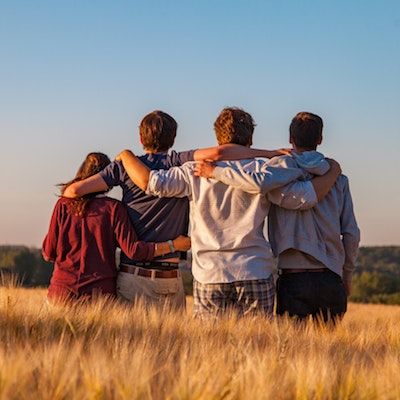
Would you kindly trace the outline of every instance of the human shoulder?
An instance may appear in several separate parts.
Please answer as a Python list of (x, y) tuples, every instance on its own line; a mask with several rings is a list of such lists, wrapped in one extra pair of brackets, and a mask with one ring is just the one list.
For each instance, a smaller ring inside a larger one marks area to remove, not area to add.
[(215, 164), (220, 167), (228, 167), (239, 170), (254, 170), (258, 169), (264, 165), (265, 165), (267, 161), (268, 160), (259, 158), (255, 159), (254, 158), (250, 159), (232, 160), (227, 160), (217, 161)]
[(167, 158), (169, 163), (171, 167), (177, 166), (181, 166), (186, 163), (189, 162), (193, 162), (194, 160), (194, 154), (196, 150), (191, 150), (178, 152), (174, 150), (172, 150), (167, 154)]
[(280, 155), (282, 156), (277, 156), (269, 160), (268, 164), (269, 166), (285, 168), (298, 168), (298, 165), (296, 161), (293, 156), (289, 155)]
[(196, 162), (194, 161), (187, 161), (189, 162), (185, 162), (182, 166), (176, 167), (179, 168), (189, 170), (193, 170), (196, 164)]
[(97, 211), (101, 211), (105, 215), (110, 215), (112, 219), (121, 217), (121, 215), (125, 216), (128, 212), (128, 209), (126, 205), (120, 201), (114, 198), (106, 196), (96, 197), (95, 201), (97, 202)]
[(349, 190), (349, 179), (346, 175), (342, 174), (338, 177), (337, 182), (338, 186), (339, 185), (342, 190)]
[(102, 196), (100, 197), (96, 197), (95, 199), (99, 204), (103, 204), (111, 208), (124, 207), (126, 206), (119, 200), (111, 197), (106, 196)]
[(167, 173), (168, 175), (177, 177), (178, 176), (191, 176), (194, 174), (194, 170), (196, 165), (196, 161), (189, 161), (182, 164), (184, 165), (173, 166), (168, 169), (164, 171), (160, 171), (160, 174)]
[(69, 205), (73, 203), (74, 199), (61, 196), (60, 196), (57, 201), (55, 205), (55, 209), (63, 209), (64, 207), (68, 207)]
[(69, 198), (60, 196), (57, 200), (54, 206), (53, 211), (53, 218), (58, 218), (56, 219), (62, 218), (70, 214), (71, 204), (73, 203), (74, 199)]
[(112, 187), (120, 185), (123, 181), (127, 179), (128, 176), (125, 170), (121, 161), (114, 160), (101, 171), (100, 170), (99, 175), (104, 181), (108, 187)]

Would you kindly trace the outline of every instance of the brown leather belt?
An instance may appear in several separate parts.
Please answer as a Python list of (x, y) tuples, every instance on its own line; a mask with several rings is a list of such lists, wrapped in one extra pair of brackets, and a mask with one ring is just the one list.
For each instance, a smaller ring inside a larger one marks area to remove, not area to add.
[(305, 273), (312, 272), (310, 273), (321, 272), (327, 272), (331, 271), (327, 268), (320, 268), (316, 269), (281, 269), (279, 270), (280, 274), (297, 273)]
[(172, 278), (176, 278), (180, 276), (179, 274), (180, 274), (179, 270), (175, 269), (176, 270), (166, 270), (164, 271), (152, 269), (146, 269), (134, 266), (126, 265), (120, 265), (120, 271), (127, 273), (144, 277), (155, 278), (165, 278), (163, 279)]

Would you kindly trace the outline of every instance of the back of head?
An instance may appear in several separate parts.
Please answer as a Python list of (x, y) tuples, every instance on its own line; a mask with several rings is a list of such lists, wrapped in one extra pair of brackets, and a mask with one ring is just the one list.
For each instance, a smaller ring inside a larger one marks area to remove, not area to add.
[(102, 153), (98, 152), (93, 152), (88, 154), (78, 170), (76, 175), (73, 181), (78, 181), (83, 180), (89, 177), (94, 175), (103, 170), (106, 166), (110, 164), (111, 162), (108, 156)]
[(292, 120), (290, 127), (290, 142), (297, 147), (306, 150), (315, 150), (322, 140), (323, 121), (322, 118), (315, 114), (308, 112), (299, 112)]
[(162, 111), (156, 110), (146, 115), (140, 123), (140, 136), (144, 149), (153, 152), (166, 151), (173, 146), (176, 135), (177, 127), (177, 123), (173, 117)]
[[(74, 179), (64, 184), (61, 184), (61, 193), (63, 194), (65, 190), (70, 184), (83, 180), (92, 176), (98, 173), (103, 170), (106, 166), (110, 164), (111, 162), (108, 156), (102, 153), (98, 152), (93, 152), (88, 154), (83, 162), (79, 168)], [(83, 215), (83, 214), (90, 199), (94, 197), (100, 193), (92, 193), (79, 198), (72, 199), (71, 203), (70, 208), (73, 213), (77, 215)]]
[(231, 143), (247, 146), (252, 146), (252, 140), (255, 124), (251, 115), (243, 110), (238, 108), (230, 107), (223, 109), (215, 121), (214, 126), (217, 141), (219, 145)]

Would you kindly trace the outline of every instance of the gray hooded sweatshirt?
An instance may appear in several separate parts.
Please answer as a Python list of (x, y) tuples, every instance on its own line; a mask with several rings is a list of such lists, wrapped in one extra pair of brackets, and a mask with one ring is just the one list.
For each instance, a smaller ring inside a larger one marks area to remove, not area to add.
[[(283, 199), (282, 191), (274, 190), (267, 193), (263, 190), (263, 181), (267, 178), (266, 173), (250, 174), (244, 175), (245, 171), (226, 171), (230, 168), (224, 168), (216, 167), (215, 177), (226, 184), (235, 186), (251, 193), (265, 193), (272, 204), (268, 215), (269, 239), (274, 255), (278, 258), (279, 268), (295, 268), (294, 261), (302, 261), (298, 268), (316, 268), (325, 266), (345, 279), (350, 281), (355, 265), (360, 237), (360, 232), (355, 218), (348, 180), (346, 176), (342, 175), (338, 178), (334, 186), (325, 198), (312, 208), (300, 207), (296, 210), (289, 210), (281, 207)], [(308, 180), (317, 175), (323, 175), (330, 169), (329, 164), (321, 153), (313, 151), (272, 158), (269, 163), (269, 167), (278, 167), (291, 169), (298, 168), (303, 171), (302, 179)], [(289, 261), (285, 266), (285, 261)]]

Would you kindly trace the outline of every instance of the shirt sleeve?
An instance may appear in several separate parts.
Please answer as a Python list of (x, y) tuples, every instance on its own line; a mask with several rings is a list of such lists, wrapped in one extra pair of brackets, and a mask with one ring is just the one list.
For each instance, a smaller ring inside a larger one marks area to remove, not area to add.
[(122, 178), (124, 170), (123, 167), (122, 163), (119, 161), (114, 161), (105, 168), (100, 172), (100, 175), (106, 183), (108, 187), (110, 187), (119, 186), (122, 182)]
[(318, 199), (312, 183), (311, 181), (296, 181), (287, 185), (274, 190), (268, 193), (268, 198), (270, 202), (276, 205), (289, 210), (305, 210), (309, 209), (313, 207), (318, 203)]
[(354, 212), (352, 199), (350, 191), (348, 179), (343, 176), (344, 182), (344, 199), (343, 206), (340, 218), (342, 241), (345, 252), (345, 262), (343, 268), (343, 280), (351, 280), (353, 271), (355, 269), (360, 239), (360, 231), (357, 224)]
[(187, 162), (194, 161), (194, 154), (196, 150), (192, 150), (188, 151), (178, 152), (172, 151), (170, 156), (171, 158), (171, 166), (173, 167), (177, 166), (181, 166)]
[(125, 206), (120, 203), (118, 203), (114, 213), (113, 220), (112, 222), (116, 241), (123, 252), (130, 258), (139, 261), (146, 261), (154, 258), (155, 244), (149, 242), (139, 241)]
[(47, 234), (43, 242), (42, 247), (42, 252), (43, 258), (47, 261), (55, 261), (57, 254), (56, 249), (57, 251), (57, 246), (59, 234), (60, 225), (61, 207), (60, 201), (58, 201), (54, 208), (50, 222), (49, 229)]
[(181, 167), (175, 167), (165, 170), (151, 171), (150, 173), (148, 185), (146, 192), (146, 194), (159, 197), (191, 197), (191, 187), (189, 175), (190, 175), (189, 167), (185, 165)]
[(252, 194), (265, 194), (277, 188), (285, 185), (301, 177), (303, 174), (302, 170), (295, 168), (283, 168), (270, 166), (265, 162), (261, 167), (259, 172), (257, 171), (246, 171), (240, 167), (216, 167), (214, 170), (214, 178), (228, 185)]

